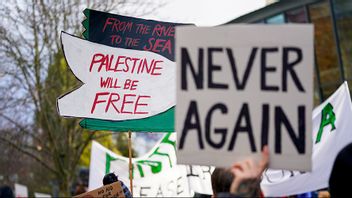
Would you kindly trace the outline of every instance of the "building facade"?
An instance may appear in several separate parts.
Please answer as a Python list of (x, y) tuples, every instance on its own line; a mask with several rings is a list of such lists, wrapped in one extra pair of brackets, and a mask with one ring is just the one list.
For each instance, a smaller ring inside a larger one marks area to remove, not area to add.
[(314, 24), (315, 52), (314, 95), (314, 104), (318, 105), (333, 93), (343, 81), (347, 80), (351, 90), (352, 86), (352, 0), (283, 0), (271, 4), (263, 8), (242, 16), (231, 21), (227, 24), (236, 23), (253, 23), (274, 24), (297, 23), (310, 23)]

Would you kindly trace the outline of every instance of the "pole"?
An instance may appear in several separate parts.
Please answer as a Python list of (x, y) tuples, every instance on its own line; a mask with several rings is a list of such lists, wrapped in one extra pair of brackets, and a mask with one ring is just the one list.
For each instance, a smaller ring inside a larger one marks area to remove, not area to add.
[(133, 197), (133, 182), (132, 167), (133, 169), (132, 164), (132, 152), (131, 137), (131, 131), (128, 131), (128, 142), (129, 158), (129, 174), (130, 186), (130, 190)]

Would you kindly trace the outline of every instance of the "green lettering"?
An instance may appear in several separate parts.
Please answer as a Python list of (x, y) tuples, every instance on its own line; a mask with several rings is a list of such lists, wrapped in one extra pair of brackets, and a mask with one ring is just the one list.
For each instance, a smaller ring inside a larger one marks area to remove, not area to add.
[(331, 129), (330, 132), (335, 129), (336, 129), (335, 125), (335, 121), (336, 119), (335, 114), (333, 110), (333, 107), (329, 102), (323, 109), (321, 113), (321, 121), (319, 131), (318, 131), (316, 139), (315, 144), (320, 142), (324, 127), (331, 125)]

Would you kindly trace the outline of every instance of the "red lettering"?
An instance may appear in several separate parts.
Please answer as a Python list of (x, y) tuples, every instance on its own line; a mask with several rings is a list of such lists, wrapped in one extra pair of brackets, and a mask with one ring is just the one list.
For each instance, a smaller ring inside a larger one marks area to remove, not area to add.
[(174, 37), (174, 33), (175, 29), (173, 26), (165, 27), (164, 25), (158, 24), (154, 27), (152, 34), (153, 35), (161, 36), (165, 36)]
[(107, 25), (109, 25), (113, 24), (110, 20), (114, 21), (114, 25), (116, 21), (116, 19), (114, 18), (107, 18), (102, 31), (103, 33), (105, 30)]
[(130, 87), (130, 90), (136, 90), (137, 84), (139, 81), (137, 80), (133, 80)]
[(119, 65), (120, 64), (124, 64), (124, 62), (120, 62), (120, 59), (124, 59), (126, 57), (124, 56), (118, 56), (115, 66), (115, 71), (124, 71), (121, 69), (117, 69)]
[(99, 92), (101, 93), (96, 93), (95, 99), (94, 100), (93, 105), (91, 109), (91, 114), (93, 114), (96, 106), (96, 104), (102, 103), (107, 101), (105, 100), (98, 100), (99, 96), (109, 95), (108, 94), (110, 93), (108, 92)]
[(104, 55), (103, 54), (97, 53), (98, 54), (94, 54), (91, 62), (89, 71), (91, 72), (92, 68), (95, 63), (102, 62), (104, 58)]
[(161, 67), (157, 67), (157, 63), (162, 63), (163, 61), (162, 60), (158, 60), (154, 62), (154, 66), (152, 68), (151, 75), (161, 75), (160, 71), (158, 74), (156, 70), (160, 70), (163, 68)]
[(129, 89), (130, 88), (131, 80), (130, 79), (126, 79), (126, 80), (124, 84), (124, 88), (122, 89)]
[(121, 113), (132, 114), (132, 111), (124, 111), (125, 105), (126, 104), (133, 104), (134, 102), (133, 100), (127, 101), (127, 99), (125, 98), (130, 97), (134, 97), (137, 95), (133, 94), (125, 94), (123, 98), (121, 109)]
[[(120, 97), (119, 94), (115, 93), (111, 93), (109, 97), (109, 99), (106, 106), (105, 111), (106, 112), (108, 111), (110, 104), (112, 105), (115, 110), (119, 113), (120, 113), (120, 112), (116, 106), (115, 106), (114, 102), (115, 102), (119, 101)], [(117, 96), (117, 99), (113, 99), (113, 96)]]
[(150, 96), (142, 95), (140, 96), (138, 96), (136, 102), (134, 110), (134, 114), (148, 114), (148, 112), (143, 111), (139, 111), (137, 110), (138, 106), (148, 106), (148, 104), (146, 103), (139, 103), (139, 100), (142, 98), (150, 98)]
[(150, 38), (149, 37), (148, 42), (143, 48), (144, 50), (156, 52), (163, 52), (167, 51), (170, 55), (172, 48), (171, 50), (172, 45), (171, 44), (171, 40), (167, 39), (169, 40), (160, 39)]

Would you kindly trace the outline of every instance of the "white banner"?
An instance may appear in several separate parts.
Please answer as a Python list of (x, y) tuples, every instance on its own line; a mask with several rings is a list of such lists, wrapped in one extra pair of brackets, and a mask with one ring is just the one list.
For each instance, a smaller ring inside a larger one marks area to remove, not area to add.
[[(166, 197), (174, 197), (178, 196), (183, 197), (187, 197), (192, 196), (194, 192), (205, 194), (212, 194), (211, 179), (211, 175), (213, 168), (205, 166), (185, 166), (176, 164), (175, 145), (176, 133), (170, 133), (165, 135), (163, 139), (148, 153), (142, 157), (132, 159), (133, 167), (133, 186), (134, 196), (139, 197), (155, 197), (159, 196)], [(104, 147), (97, 142), (93, 141), (91, 153), (91, 157), (89, 179), (89, 190), (92, 190), (102, 186), (102, 179), (106, 173), (113, 172), (129, 187), (129, 179), (128, 158), (119, 156)]]
[(263, 175), (263, 179), (261, 186), (265, 196), (286, 196), (304, 193), (328, 187), (328, 182), (334, 161), (339, 151), (349, 143), (352, 142), (352, 135), (351, 131), (352, 127), (352, 110), (350, 94), (347, 82), (346, 82), (340, 86), (339, 89), (324, 102), (313, 111), (313, 134), (312, 139), (313, 145), (312, 164), (313, 162), (312, 172), (305, 172), (268, 169)]
[(198, 27), (182, 26), (176, 27), (177, 96), (176, 115), (176, 130), (178, 134), (178, 146), (177, 155), (178, 163), (183, 164), (213, 165), (223, 167), (229, 166), (235, 162), (249, 156), (253, 156), (258, 159), (262, 146), (268, 144), (270, 152), (270, 167), (307, 171), (311, 170), (311, 154), (312, 144), (309, 138), (311, 134), (311, 110), (313, 106), (313, 33), (313, 25), (227, 25), (216, 27)]
[(52, 195), (42, 193), (34, 192), (34, 197), (39, 198), (50, 198), (51, 196)]
[(15, 183), (14, 185), (15, 193), (15, 197), (17, 198), (21, 198), (28, 197), (28, 191), (27, 186), (26, 186), (19, 184)]
[(58, 111), (61, 116), (67, 116), (87, 118), (93, 118), (109, 120), (124, 120), (144, 118), (156, 115), (167, 110), (175, 105), (175, 63), (164, 57), (155, 53), (151, 52), (111, 47), (91, 42), (62, 32), (61, 38), (64, 54), (67, 62), (75, 76), (84, 83), (81, 87), (63, 96), (58, 99)]

